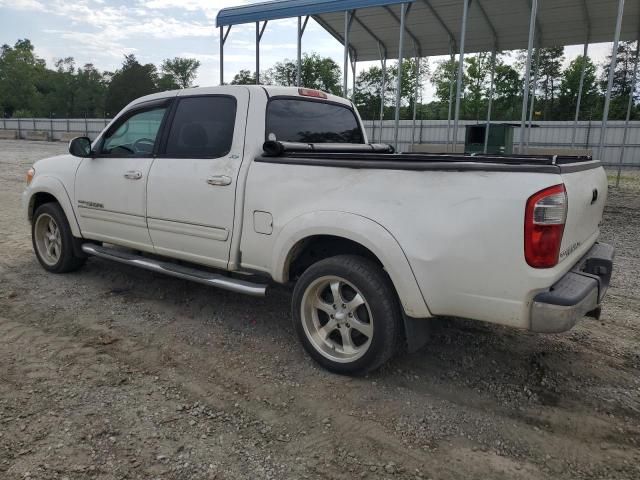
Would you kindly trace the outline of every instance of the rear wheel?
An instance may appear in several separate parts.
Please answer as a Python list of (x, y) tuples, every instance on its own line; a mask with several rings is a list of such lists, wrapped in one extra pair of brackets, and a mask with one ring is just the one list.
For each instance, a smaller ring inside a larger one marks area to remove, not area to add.
[(364, 374), (378, 368), (392, 357), (402, 342), (402, 320), (394, 289), (389, 279), (380, 266), (365, 258), (352, 255), (341, 255), (317, 262), (306, 270), (296, 284), (293, 295), (292, 314), (295, 328), (303, 345), (312, 358), (328, 370), (343, 374)]
[(64, 212), (58, 203), (51, 202), (39, 206), (34, 213), (32, 225), (32, 241), (35, 253), (40, 263), (47, 271), (55, 273), (64, 273), (76, 270), (82, 266), (86, 260), (86, 256), (75, 255), (74, 244), (77, 240), (73, 236)]

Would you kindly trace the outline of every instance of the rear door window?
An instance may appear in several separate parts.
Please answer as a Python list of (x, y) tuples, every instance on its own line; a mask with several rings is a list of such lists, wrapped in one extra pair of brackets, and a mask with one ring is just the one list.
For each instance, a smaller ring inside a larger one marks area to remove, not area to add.
[(164, 156), (173, 157), (204, 158), (215, 158), (224, 156), (228, 154), (232, 145), (236, 113), (236, 99), (229, 96), (201, 96), (199, 97), (187, 97), (179, 100), (169, 132)]
[(267, 118), (266, 139), (271, 140), (310, 143), (364, 143), (364, 138), (359, 123), (354, 113), (350, 108), (337, 104), (314, 101), (294, 99), (275, 98), (269, 102), (267, 110)]

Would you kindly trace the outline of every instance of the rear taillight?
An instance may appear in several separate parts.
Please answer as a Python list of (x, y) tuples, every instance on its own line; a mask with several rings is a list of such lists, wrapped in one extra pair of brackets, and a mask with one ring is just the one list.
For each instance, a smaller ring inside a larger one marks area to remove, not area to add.
[(530, 267), (541, 268), (549, 268), (557, 265), (567, 214), (567, 197), (564, 185), (560, 184), (543, 190), (531, 196), (527, 201), (525, 214), (524, 245), (525, 258)]

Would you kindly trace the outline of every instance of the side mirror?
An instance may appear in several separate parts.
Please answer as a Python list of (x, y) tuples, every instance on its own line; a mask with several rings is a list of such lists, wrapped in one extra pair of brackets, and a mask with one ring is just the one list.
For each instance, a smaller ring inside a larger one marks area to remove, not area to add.
[(71, 140), (69, 144), (69, 153), (74, 156), (78, 157), (87, 158), (91, 156), (91, 140), (87, 137), (76, 137)]

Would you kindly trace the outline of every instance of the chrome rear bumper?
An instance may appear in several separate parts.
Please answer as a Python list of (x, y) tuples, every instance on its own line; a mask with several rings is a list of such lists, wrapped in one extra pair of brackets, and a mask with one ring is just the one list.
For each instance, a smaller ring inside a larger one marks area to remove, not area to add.
[(569, 330), (585, 315), (599, 317), (601, 303), (608, 288), (613, 268), (614, 248), (610, 245), (602, 243), (596, 243), (582, 259), (564, 276), (547, 291), (535, 295), (531, 310), (531, 319), (530, 330), (541, 333), (557, 333)]

